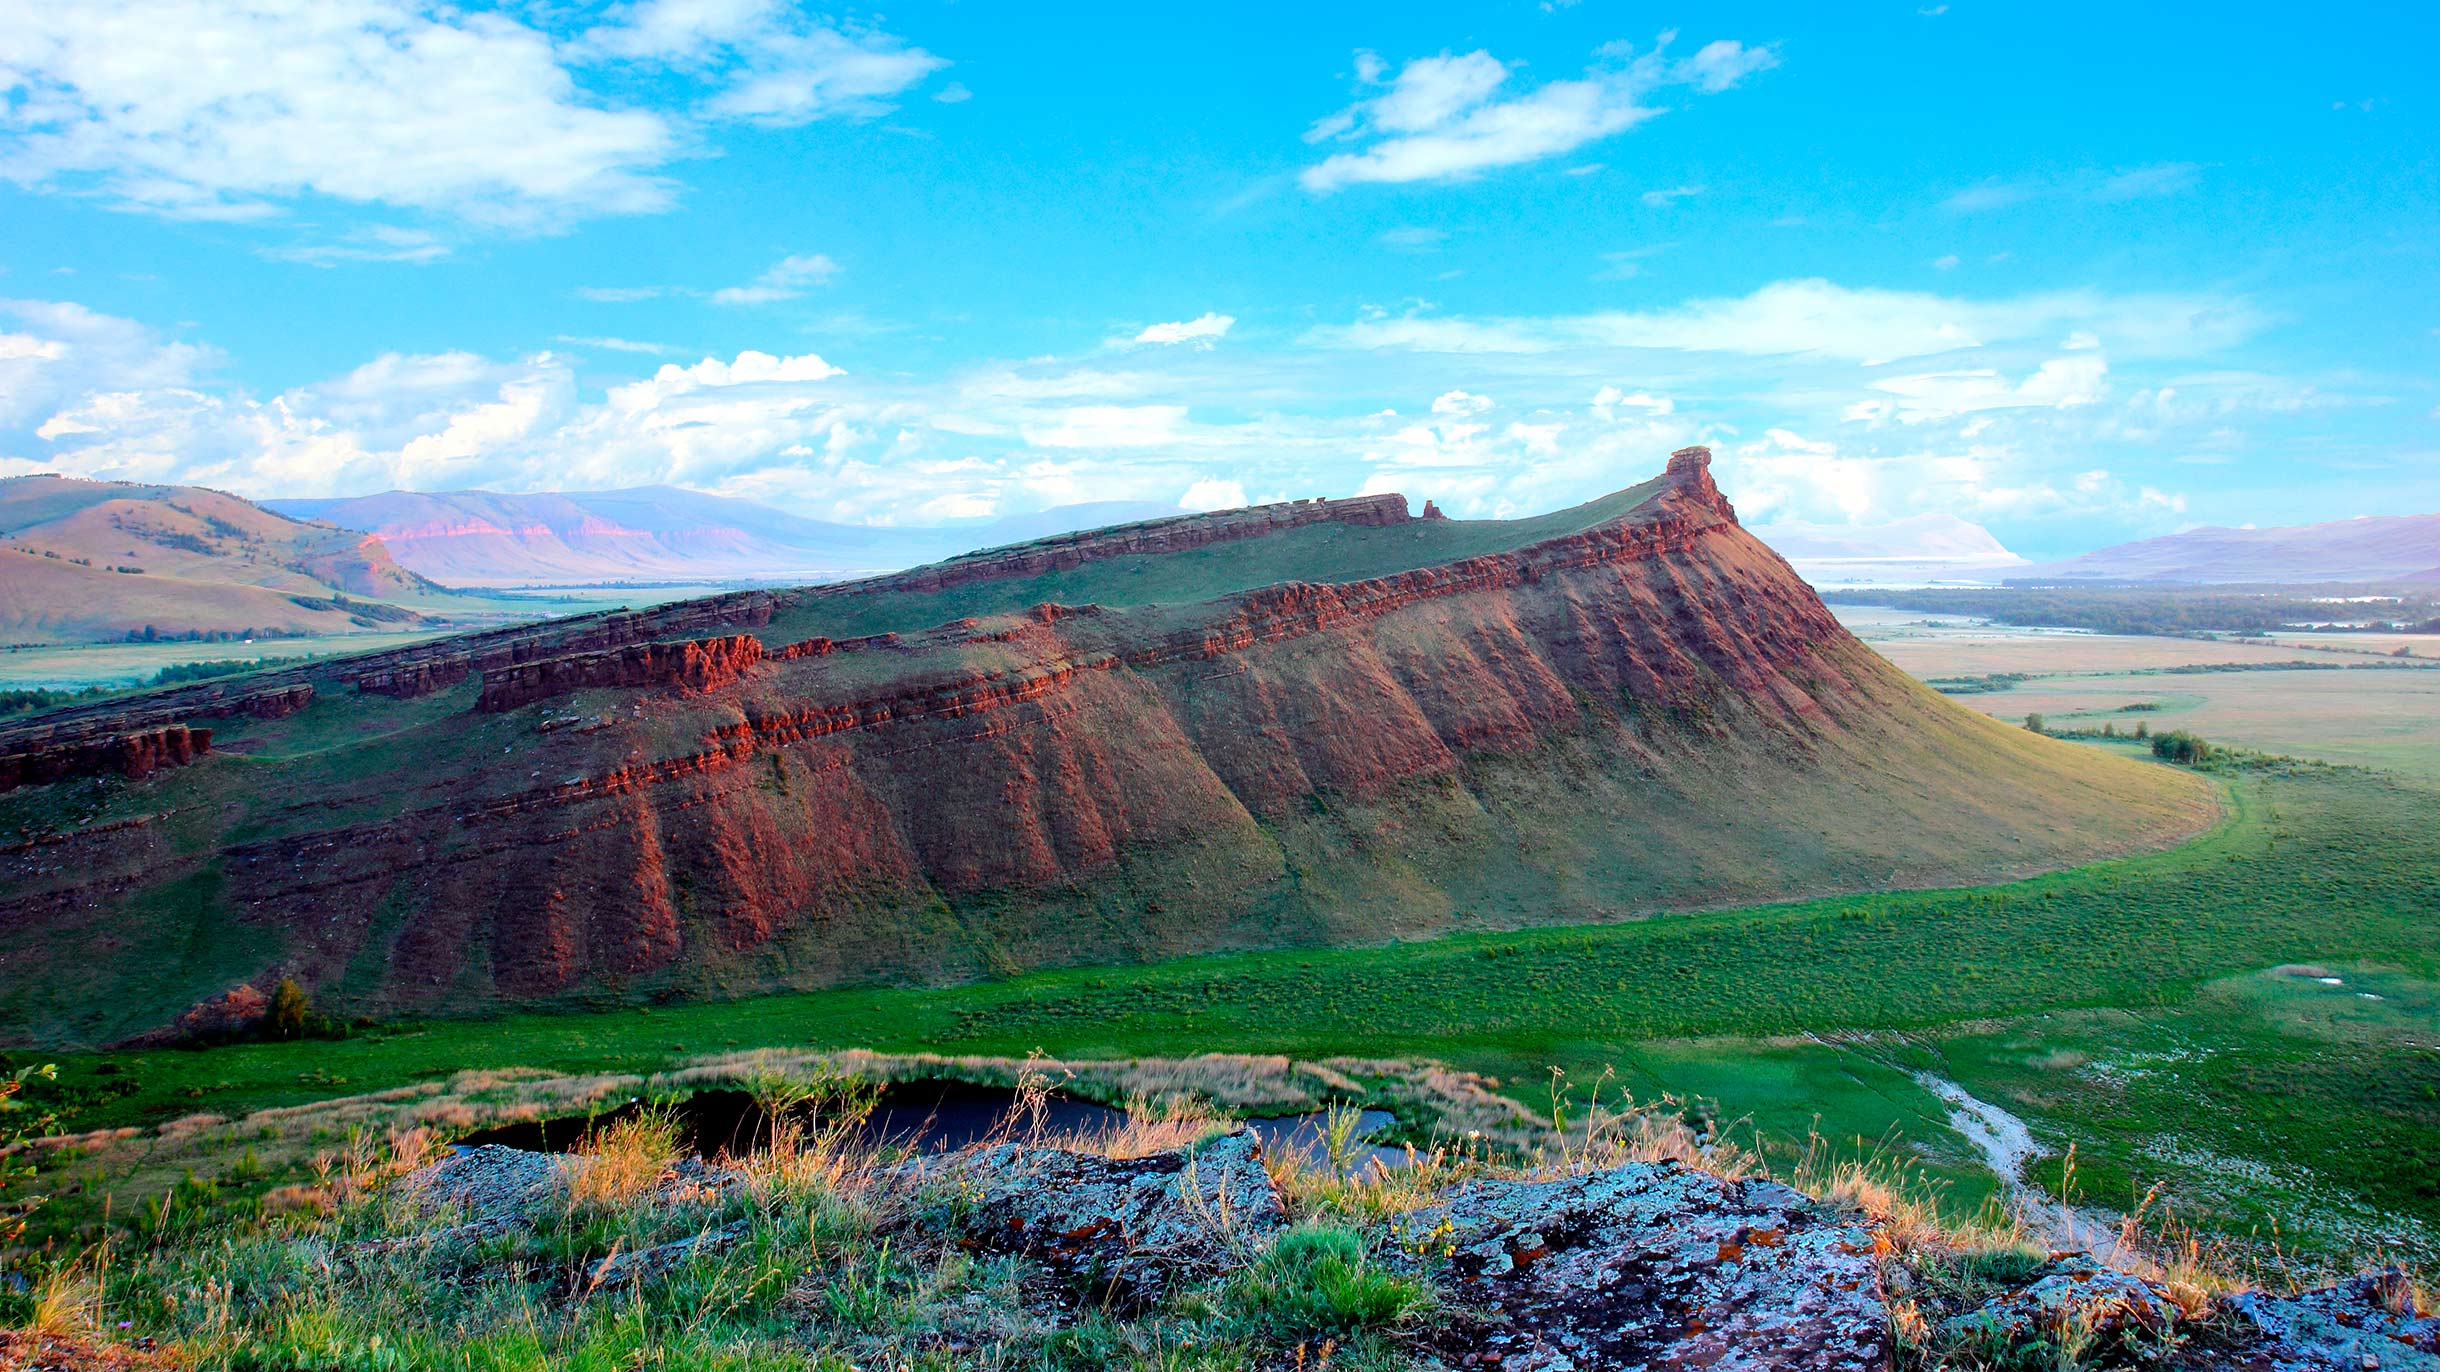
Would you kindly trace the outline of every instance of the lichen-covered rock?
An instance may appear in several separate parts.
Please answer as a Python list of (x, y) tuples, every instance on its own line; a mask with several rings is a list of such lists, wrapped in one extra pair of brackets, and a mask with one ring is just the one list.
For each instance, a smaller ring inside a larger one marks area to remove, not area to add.
[(1883, 1369), (1890, 1365), (1892, 1346), (1869, 1235), (1786, 1186), (1764, 1181), (1727, 1181), (1669, 1163), (1633, 1164), (1547, 1182), (1482, 1181), (1459, 1185), (1438, 1206), (1407, 1216), (1396, 1232), (1402, 1246), (1448, 1257), (1453, 1282), (1448, 1294), (1478, 1312), (1455, 1322), (1440, 1344), (1450, 1363), (1516, 1372), (1591, 1372), (1595, 1369)]
[(2147, 1361), (2170, 1349), (2178, 1310), (2144, 1281), (2101, 1265), (2085, 1253), (2056, 1257), (2033, 1279), (1948, 1322), (1943, 1330), (1951, 1340), (1996, 1350), (2025, 1348), (2042, 1342), (2075, 1349), (2080, 1359), (2094, 1365)]
[(568, 1158), (493, 1145), (482, 1145), (452, 1151), (449, 1155), (408, 1174), (399, 1185), (404, 1196), (428, 1210), (458, 1209), (476, 1223), (529, 1220), (549, 1206), (563, 1205), (568, 1189)]
[(2229, 1297), (2223, 1305), (2260, 1335), (2261, 1343), (2247, 1351), (2238, 1367), (2266, 1372), (2440, 1372), (2440, 1318), (2415, 1314), (2405, 1273), (2393, 1268), (2292, 1297), (2275, 1297), (2256, 1291)]
[(1047, 1147), (1006, 1144), (919, 1162), (909, 1171), (963, 1212), (957, 1223), (968, 1242), (991, 1251), (1022, 1255), (1040, 1264), (1058, 1283), (1054, 1297), (1064, 1304), (1109, 1304), (1123, 1310), (1145, 1309), (1182, 1280), (1215, 1275), (1231, 1265), (1248, 1243), (1267, 1238), (1285, 1225), (1285, 1212), (1261, 1160), (1260, 1142), (1241, 1129), (1192, 1149), (1123, 1160)]

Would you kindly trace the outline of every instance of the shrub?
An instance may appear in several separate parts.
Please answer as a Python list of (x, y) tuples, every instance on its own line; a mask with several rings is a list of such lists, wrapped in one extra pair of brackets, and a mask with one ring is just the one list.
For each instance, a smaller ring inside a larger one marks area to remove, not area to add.
[(304, 1036), (313, 1021), (313, 1013), (309, 996), (294, 978), (283, 978), (276, 986), (270, 998), (265, 1018), (264, 1031), (268, 1037), (279, 1039), (294, 1039)]
[(2196, 765), (2210, 760), (2217, 752), (2213, 745), (2200, 737), (2182, 730), (2154, 736), (2151, 741), (2153, 754), (2158, 758), (2180, 765)]
[(2023, 726), (2029, 731), (2039, 734), (2045, 732), (2045, 719), (2043, 715), (2037, 712), (2026, 714)]

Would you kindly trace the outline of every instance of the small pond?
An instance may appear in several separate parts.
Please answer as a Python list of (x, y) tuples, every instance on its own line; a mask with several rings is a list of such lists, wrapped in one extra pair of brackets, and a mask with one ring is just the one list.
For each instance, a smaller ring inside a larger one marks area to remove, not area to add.
[[(889, 1084), (859, 1131), (867, 1141), (936, 1152), (960, 1149), (1000, 1136), (1023, 1133), (1029, 1122), (1011, 1118), (1018, 1102), (1012, 1088), (933, 1079)], [(669, 1107), (680, 1120), (684, 1145), (702, 1157), (748, 1154), (769, 1141), (770, 1119), (750, 1093), (717, 1089), (697, 1093)], [(632, 1102), (608, 1111), (510, 1124), (468, 1134), (457, 1146), (495, 1145), (545, 1152), (570, 1152), (592, 1131), (638, 1114), (642, 1104)], [(1252, 1118), (1245, 1121), (1269, 1153), (1321, 1163), (1328, 1157), (1323, 1114), (1315, 1113)], [(1052, 1093), (1044, 1103), (1041, 1124), (1048, 1135), (1087, 1135), (1112, 1131), (1126, 1124), (1124, 1111), (1061, 1093)], [(1395, 1117), (1383, 1110), (1362, 1110), (1346, 1160), (1351, 1168), (1406, 1166), (1406, 1150), (1367, 1143), (1392, 1126)]]

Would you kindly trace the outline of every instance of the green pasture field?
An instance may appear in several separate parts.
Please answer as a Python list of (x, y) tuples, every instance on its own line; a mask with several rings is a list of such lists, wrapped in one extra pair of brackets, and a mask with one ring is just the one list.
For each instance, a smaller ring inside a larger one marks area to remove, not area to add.
[[(2160, 1180), (2184, 1219), (2239, 1236), (2278, 1229), (2289, 1247), (2362, 1253), (2366, 1240), (2430, 1261), (2440, 1248), (2440, 1066), (2433, 1015), (2440, 991), (2440, 795), (2413, 781), (2351, 768), (2269, 763), (2227, 772), (2221, 825), (2180, 847), (1999, 886), (1835, 898), (1665, 917), (1629, 924), (1470, 935), (1389, 946), (1196, 958), (1140, 967), (1057, 971), (952, 988), (828, 991), (733, 1002), (386, 1025), (344, 1040), (78, 1055), (62, 1059), (58, 1097), (82, 1102), (61, 1127), (80, 1130), (250, 1111), (510, 1065), (565, 1071), (648, 1071), (736, 1047), (789, 1046), (1128, 1058), (1232, 1051), (1429, 1058), (1497, 1075), (1521, 1100), (1544, 1105), (1553, 1067), (1584, 1088), (1701, 1095), (1729, 1134), (1785, 1161), (1816, 1130), (1840, 1147), (1896, 1150), (1953, 1187), (1953, 1204), (1970, 1210), (1995, 1184), (1917, 1073), (1932, 1072), (2021, 1117), (2050, 1149), (2076, 1145), (2081, 1199), (2123, 1209)], [(2056, 1157), (2033, 1174), (2056, 1187)]]
[(98, 686), (114, 688), (141, 685), (163, 668), (188, 663), (330, 656), (380, 651), (438, 637), (455, 629), (427, 629), (415, 631), (256, 639), (248, 642), (175, 642), (49, 645), (0, 649), (0, 688), (64, 690)]

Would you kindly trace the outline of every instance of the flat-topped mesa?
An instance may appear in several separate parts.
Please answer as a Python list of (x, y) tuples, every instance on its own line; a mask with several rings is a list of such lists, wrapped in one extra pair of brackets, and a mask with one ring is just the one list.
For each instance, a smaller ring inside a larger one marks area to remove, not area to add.
[(904, 572), (830, 586), (810, 587), (795, 593), (799, 598), (863, 594), (875, 591), (934, 591), (980, 581), (1032, 577), (1116, 557), (1178, 552), (1223, 542), (1260, 537), (1314, 524), (1335, 523), (1366, 527), (1392, 527), (1414, 521), (1404, 495), (1388, 493), (1337, 499), (1318, 498), (1173, 517), (1054, 536), (1008, 547), (978, 551)]
[[(442, 1012), (575, 996), (678, 996), (894, 980), (932, 983), (1018, 967), (1428, 935), (1463, 925), (1588, 920), (1837, 889), (1857, 872), (1946, 884), (2086, 857), (2209, 819), (2210, 797), (2160, 773), (2002, 727), (1908, 681), (1850, 636), (1790, 568), (1736, 523), (1695, 447), (1653, 479), (1569, 509), (1514, 521), (1419, 518), (1397, 494), (1285, 503), (1064, 536), (856, 584), (734, 595), (496, 631), (145, 697), (0, 732), (0, 778), (161, 773), (143, 789), (86, 781), (71, 829), (32, 799), (0, 814), (26, 841), (0, 852), (0, 928), (26, 930), (0, 974), (0, 1009), (23, 986), (86, 997), (39, 1024), (0, 1017), (0, 1042), (114, 1038), (159, 1029), (196, 996), (291, 975), (352, 1013)], [(84, 951), (136, 947), (183, 881), (249, 937), (218, 942), (204, 970)], [(218, 721), (243, 745), (175, 731), (178, 711)], [(249, 757), (217, 768), (175, 768), (212, 744)], [(394, 704), (441, 689), (472, 709)]]

